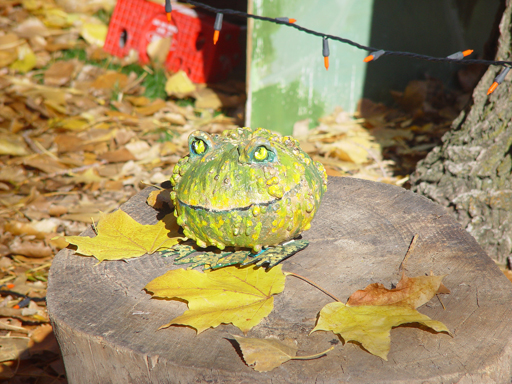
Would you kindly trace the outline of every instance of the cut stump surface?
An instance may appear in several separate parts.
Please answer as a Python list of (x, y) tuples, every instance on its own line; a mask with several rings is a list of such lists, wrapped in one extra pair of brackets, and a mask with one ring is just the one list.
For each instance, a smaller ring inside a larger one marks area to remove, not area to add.
[[(401, 278), (398, 269), (414, 234), (420, 235), (407, 262), (408, 277), (428, 274), (447, 275), (443, 281), (452, 293), (442, 297), (446, 311), (436, 297), (420, 308), (420, 312), (444, 323), (454, 335), (439, 334), (414, 326), (402, 326), (391, 330), (391, 348), (387, 362), (370, 354), (354, 343), (341, 344), (326, 356), (311, 361), (291, 361), (268, 373), (259, 373), (246, 366), (230, 339), (242, 333), (233, 325), (222, 325), (198, 335), (191, 327), (175, 326), (161, 330), (157, 328), (187, 310), (186, 303), (154, 299), (142, 289), (153, 279), (172, 269), (177, 269), (172, 260), (157, 253), (126, 261), (108, 261), (98, 264), (95, 258), (75, 255), (72, 250), (64, 249), (57, 254), (51, 267), (47, 297), (48, 308), (61, 349), (70, 383), (417, 383), (448, 383), (453, 382), (510, 383), (512, 375), (512, 286), (472, 237), (455, 222), (441, 207), (414, 193), (394, 186), (350, 178), (330, 178), (327, 192), (310, 230), (302, 234), (310, 243), (309, 247), (283, 262), (283, 270), (300, 274), (316, 282), (342, 300), (371, 283), (380, 282), (389, 288)], [(298, 278), (287, 277), (285, 292), (275, 296), (275, 309), (265, 320), (247, 334), (251, 337), (273, 336), (297, 339), (300, 356), (323, 351), (339, 338), (331, 332), (318, 332), (308, 335), (315, 325), (317, 314), (332, 299)], [(158, 213), (144, 202), (152, 189), (148, 187), (120, 207), (142, 224), (156, 224)], [(93, 236), (92, 229), (83, 234)]]

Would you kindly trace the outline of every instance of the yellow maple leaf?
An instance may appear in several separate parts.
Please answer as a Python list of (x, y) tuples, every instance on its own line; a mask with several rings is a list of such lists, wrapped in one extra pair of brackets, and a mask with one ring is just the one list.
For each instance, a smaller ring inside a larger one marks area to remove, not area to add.
[(189, 79), (187, 75), (184, 71), (180, 70), (175, 74), (170, 77), (169, 78), (166, 83), (165, 88), (166, 93), (170, 96), (172, 95), (180, 97), (188, 95), (195, 91), (196, 87), (194, 83)]
[(68, 182), (76, 184), (82, 183), (89, 184), (96, 182), (100, 182), (103, 180), (102, 179), (94, 168), (90, 168), (80, 174), (72, 174), (72, 179)]
[(0, 140), (0, 155), (23, 156), (29, 155), (29, 153), (25, 145), (22, 141), (18, 140), (14, 137), (2, 137)]
[(16, 70), (20, 72), (25, 73), (33, 69), (36, 64), (37, 59), (34, 53), (28, 44), (23, 44), (17, 48), (18, 55), (18, 59), (10, 65), (10, 69)]
[(173, 299), (179, 298), (187, 301), (189, 309), (182, 315), (172, 320), (161, 328), (176, 324), (190, 326), (200, 333), (209, 328), (214, 328), (223, 323), (231, 323), (245, 333), (257, 324), (273, 310), (273, 295), (284, 291), (285, 277), (279, 265), (266, 272), (264, 269), (252, 267), (246, 268), (240, 268), (233, 266), (215, 270), (208, 270), (203, 273), (195, 270), (172, 270), (153, 280), (144, 288), (148, 291), (152, 292), (154, 297)]
[(170, 49), (172, 41), (172, 38), (170, 36), (162, 38), (155, 38), (147, 45), (146, 50), (149, 57), (152, 62), (160, 64), (164, 63), (166, 59)]
[(141, 256), (145, 254), (151, 254), (158, 250), (162, 249), (169, 248), (178, 243), (181, 238), (178, 233), (179, 228), (173, 215), (169, 214), (155, 225), (141, 225), (122, 210), (118, 210), (110, 214), (101, 213), (101, 217), (97, 226), (97, 236), (92, 238), (81, 236), (64, 236), (65, 240), (78, 247), (77, 252), (83, 255), (94, 256), (100, 261), (107, 260), (118, 260), (132, 258)]
[(247, 365), (260, 372), (266, 372), (278, 367), (289, 360), (300, 360), (313, 359), (322, 356), (334, 348), (332, 347), (325, 351), (314, 355), (306, 356), (296, 356), (297, 346), (293, 340), (286, 340), (282, 341), (275, 339), (267, 339), (249, 338), (238, 336), (233, 336), (238, 343), (243, 354), (244, 359)]
[(346, 342), (351, 341), (358, 341), (369, 352), (380, 357), (385, 360), (390, 349), (390, 332), (391, 328), (408, 323), (419, 323), (431, 328), (438, 332), (445, 332), (451, 334), (447, 328), (443, 323), (431, 319), (427, 316), (420, 313), (414, 309), (406, 306), (392, 306), (388, 305), (374, 306), (367, 306), (369, 305), (351, 307), (339, 302), (333, 302), (325, 306), (320, 312), (318, 320), (316, 325), (312, 332), (323, 330), (324, 331), (331, 331), (341, 336)]
[(84, 22), (80, 29), (80, 34), (89, 44), (98, 46), (103, 47), (105, 43), (108, 27), (100, 23), (92, 23)]

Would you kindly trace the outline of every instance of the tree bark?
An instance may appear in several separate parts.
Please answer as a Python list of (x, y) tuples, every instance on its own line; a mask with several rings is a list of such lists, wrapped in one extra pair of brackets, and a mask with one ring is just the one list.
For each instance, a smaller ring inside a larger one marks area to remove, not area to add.
[[(443, 144), (433, 149), (425, 159), (418, 164), (415, 172), (411, 177), (412, 190), (429, 198), (447, 208), (467, 231), (473, 235), (489, 256), (502, 263), (512, 255), (512, 177), (511, 173), (512, 135), (512, 70), (505, 80), (490, 96), (486, 95), (487, 90), (493, 82), (495, 77), (504, 68), (492, 65), (486, 72), (473, 92), (473, 103), (471, 108), (462, 112), (453, 123), (450, 131), (442, 138)], [(505, 9), (499, 25), (500, 32), (496, 60), (511, 60), (511, 44), (512, 0), (507, 0)]]

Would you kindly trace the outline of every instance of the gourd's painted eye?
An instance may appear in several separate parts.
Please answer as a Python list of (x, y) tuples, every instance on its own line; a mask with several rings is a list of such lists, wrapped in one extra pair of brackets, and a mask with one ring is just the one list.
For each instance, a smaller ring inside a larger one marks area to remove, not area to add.
[(197, 159), (201, 160), (210, 153), (215, 149), (215, 143), (212, 138), (208, 133), (201, 131), (195, 131), (190, 134), (188, 140), (189, 154), (191, 160)]
[(251, 161), (255, 163), (263, 163), (274, 162), (276, 159), (276, 155), (273, 149), (270, 145), (271, 144), (266, 144), (264, 145), (256, 145), (254, 150), (251, 153)]
[(264, 161), (268, 158), (269, 154), (269, 152), (265, 146), (260, 146), (255, 150), (254, 155), (254, 159), (257, 161)]
[(266, 163), (269, 163), (278, 161), (278, 158), (275, 147), (264, 137), (256, 137), (251, 140), (243, 147), (239, 146), (238, 150), (239, 154), (239, 162), (243, 164), (254, 164), (257, 166), (261, 166)]
[(198, 155), (202, 155), (206, 150), (207, 149), (207, 145), (203, 140), (196, 138), (191, 144), (191, 148), (194, 153)]

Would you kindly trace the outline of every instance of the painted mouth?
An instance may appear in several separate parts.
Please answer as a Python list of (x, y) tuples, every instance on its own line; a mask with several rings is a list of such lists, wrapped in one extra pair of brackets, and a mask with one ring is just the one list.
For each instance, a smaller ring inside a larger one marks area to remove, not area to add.
[(283, 194), (283, 196), (279, 198), (276, 198), (267, 202), (257, 203), (242, 207), (237, 207), (229, 209), (220, 209), (208, 208), (201, 206), (188, 204), (182, 201), (181, 199), (177, 198), (178, 202), (182, 205), (191, 208), (195, 210), (203, 210), (208, 212), (223, 213), (238, 211), (246, 211), (256, 206), (261, 207), (267, 207), (272, 205), (292, 195), (292, 196), (296, 194), (300, 188), (301, 184), (297, 184), (287, 192)]
[(184, 206), (191, 208), (195, 210), (203, 210), (209, 212), (221, 213), (225, 212), (242, 211), (246, 211), (251, 209), (256, 206), (261, 207), (267, 207), (283, 199), (285, 196), (281, 197), (283, 198), (277, 198), (268, 202), (262, 203), (252, 204), (247, 206), (234, 208), (230, 209), (218, 209), (208, 208), (196, 205), (192, 205), (185, 203), (179, 199), (178, 200), (179, 203)]

